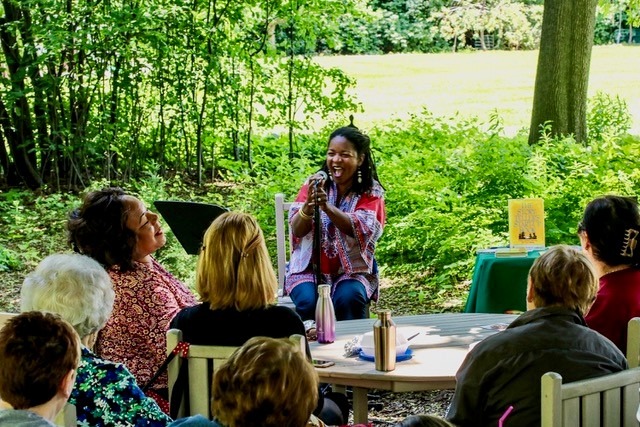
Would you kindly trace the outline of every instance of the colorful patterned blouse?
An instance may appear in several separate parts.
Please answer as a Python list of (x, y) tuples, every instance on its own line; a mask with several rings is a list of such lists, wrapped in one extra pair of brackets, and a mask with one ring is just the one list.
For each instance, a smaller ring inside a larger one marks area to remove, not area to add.
[(172, 421), (168, 416), (163, 413), (153, 399), (146, 397), (137, 384), (134, 378), (124, 365), (107, 361), (97, 357), (83, 346), (75, 385), (69, 400), (76, 408), (78, 426), (165, 426)]
[[(365, 287), (369, 298), (377, 300), (379, 279), (374, 256), (376, 244), (382, 233), (386, 216), (384, 200), (384, 189), (375, 181), (370, 191), (361, 195), (351, 192), (337, 203), (337, 185), (332, 182), (328, 192), (328, 202), (338, 207), (350, 217), (354, 238), (344, 234), (333, 224), (325, 213), (321, 211), (322, 237), (321, 270), (327, 283), (332, 285), (332, 293), (337, 283), (351, 278), (360, 281)], [(285, 284), (287, 294), (300, 283), (314, 281), (312, 262), (313, 232), (299, 238), (292, 234), (292, 252)], [(293, 217), (303, 205), (308, 193), (308, 185), (304, 183), (289, 211), (289, 222)]]
[[(118, 267), (109, 268), (109, 274), (114, 285), (115, 299), (112, 314), (104, 328), (100, 331), (96, 346), (96, 353), (102, 358), (124, 364), (134, 376), (140, 386), (145, 385), (161, 365), (166, 357), (166, 333), (170, 320), (183, 308), (197, 304), (197, 300), (183, 284), (169, 273), (153, 258), (151, 264), (136, 263), (133, 271), (121, 272)], [(167, 377), (165, 373), (152, 385), (151, 390), (167, 389)]]

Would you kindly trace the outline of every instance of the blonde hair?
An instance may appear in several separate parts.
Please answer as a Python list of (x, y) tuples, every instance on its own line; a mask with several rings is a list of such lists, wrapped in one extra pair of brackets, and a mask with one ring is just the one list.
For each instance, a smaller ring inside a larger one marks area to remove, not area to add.
[(212, 386), (212, 412), (215, 418), (226, 427), (276, 427), (285, 426), (300, 427), (305, 426), (318, 401), (318, 375), (302, 353), (299, 347), (286, 338), (277, 339), (265, 337), (253, 337), (234, 353), (215, 373)]
[(595, 300), (598, 289), (598, 280), (593, 266), (584, 253), (566, 245), (558, 245), (552, 247), (536, 259), (529, 273), (532, 289), (534, 290), (533, 301), (536, 307), (542, 307), (555, 305), (565, 307), (576, 311), (582, 315), (586, 314)]
[(196, 288), (202, 300), (209, 303), (212, 310), (219, 309), (234, 308), (240, 311), (263, 308), (274, 302), (277, 289), (277, 280), (267, 250), (262, 230), (255, 219), (250, 215), (238, 212), (226, 212), (213, 221), (204, 235), (203, 247), (198, 260), (196, 279)]

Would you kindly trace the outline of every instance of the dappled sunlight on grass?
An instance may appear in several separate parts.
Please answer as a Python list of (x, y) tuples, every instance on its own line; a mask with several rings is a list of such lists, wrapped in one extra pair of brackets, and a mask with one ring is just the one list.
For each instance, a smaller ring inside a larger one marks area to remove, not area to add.
[[(462, 117), (476, 116), (485, 123), (494, 109), (503, 118), (506, 134), (513, 135), (530, 124), (538, 51), (475, 51), (458, 53), (380, 55), (354, 56), (318, 56), (317, 61), (324, 66), (337, 67), (358, 80), (356, 92), (366, 111), (355, 119), (364, 127), (370, 127), (380, 122), (396, 118), (404, 118), (425, 108), (437, 116), (452, 116), (459, 112)], [(637, 81), (640, 68), (640, 46), (594, 46), (590, 74), (589, 97), (600, 91), (613, 95), (619, 95), (626, 100), (634, 120), (631, 134), (640, 134), (640, 86)]]

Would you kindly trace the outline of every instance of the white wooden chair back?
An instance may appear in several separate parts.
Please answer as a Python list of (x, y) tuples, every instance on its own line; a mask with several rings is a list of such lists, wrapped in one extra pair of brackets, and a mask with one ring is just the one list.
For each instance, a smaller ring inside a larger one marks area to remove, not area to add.
[(541, 427), (638, 427), (639, 423), (636, 419), (636, 414), (640, 401), (640, 367), (627, 370), (595, 378), (564, 384), (560, 375), (554, 372), (548, 372), (541, 377)]
[(286, 266), (289, 259), (291, 245), (290, 240), (290, 234), (288, 228), (288, 212), (291, 206), (291, 202), (285, 202), (283, 193), (277, 193), (275, 197), (276, 233), (277, 251), (277, 272), (279, 288), (279, 296), (283, 296), (284, 285), (286, 270)]
[(292, 202), (285, 202), (283, 193), (277, 193), (275, 197), (276, 231), (277, 257), (277, 268), (278, 290), (277, 298), (278, 300), (278, 305), (283, 305), (295, 310), (295, 305), (289, 296), (287, 296), (284, 290), (284, 285), (286, 273), (286, 267), (289, 260), (291, 248), (291, 240), (288, 219), (288, 212), (291, 206)]
[[(199, 414), (211, 420), (211, 406), (210, 402), (211, 390), (211, 379), (216, 369), (230, 357), (238, 347), (190, 345), (187, 361), (188, 365), (188, 384), (189, 408), (186, 407), (184, 398), (178, 412), (178, 418)], [(169, 402), (180, 369), (180, 365), (184, 362), (181, 357), (175, 357), (169, 365), (168, 372)], [(177, 329), (169, 329), (167, 333), (167, 356), (182, 339), (182, 332)], [(212, 364), (211, 371), (208, 365)]]
[(54, 424), (61, 427), (76, 427), (77, 423), (76, 407), (70, 403), (66, 403), (63, 409), (57, 416), (54, 421)]
[[(187, 359), (188, 367), (188, 386), (189, 408), (186, 408), (184, 398), (178, 413), (178, 418), (199, 414), (211, 420), (211, 391), (212, 379), (215, 372), (239, 347), (229, 346), (216, 346), (190, 345)], [(175, 357), (168, 366), (169, 401), (171, 401), (171, 395), (173, 391), (173, 387), (177, 379), (181, 363), (185, 363), (181, 357)], [(182, 332), (177, 329), (169, 329), (167, 333), (167, 356), (182, 339)], [(300, 335), (293, 335), (289, 338), (294, 340), (305, 355), (306, 343), (305, 338)]]
[(630, 368), (634, 368), (640, 366), (640, 317), (635, 317), (630, 319), (628, 323), (626, 356)]
[(0, 328), (1, 330), (4, 325), (4, 323), (14, 316), (18, 314), (17, 313), (1, 312), (0, 313)]

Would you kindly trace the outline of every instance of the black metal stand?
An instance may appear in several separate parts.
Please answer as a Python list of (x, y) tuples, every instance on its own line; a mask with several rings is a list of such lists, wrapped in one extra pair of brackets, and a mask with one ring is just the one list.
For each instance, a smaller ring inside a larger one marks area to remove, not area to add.
[(321, 269), (321, 253), (322, 249), (321, 245), (322, 243), (320, 209), (318, 205), (317, 187), (319, 183), (315, 183), (315, 188), (314, 212), (313, 251), (312, 260), (316, 287), (324, 282)]

